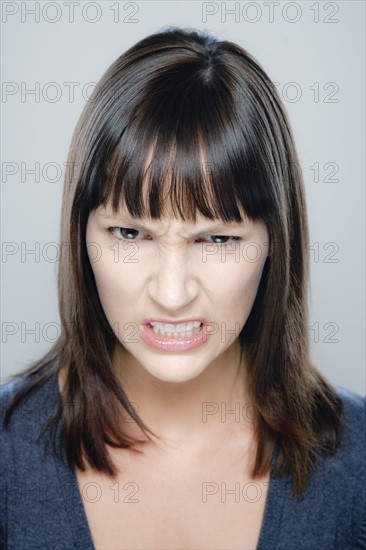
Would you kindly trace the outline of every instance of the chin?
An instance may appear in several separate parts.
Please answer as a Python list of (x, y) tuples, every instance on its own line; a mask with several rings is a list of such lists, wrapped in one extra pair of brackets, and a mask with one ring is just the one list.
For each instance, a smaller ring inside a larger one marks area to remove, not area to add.
[(163, 382), (178, 383), (182, 383), (187, 382), (194, 379), (200, 375), (203, 370), (198, 368), (193, 369), (189, 364), (185, 365), (179, 362), (175, 363), (174, 359), (172, 359), (164, 366), (161, 364), (155, 368), (151, 367), (145, 369), (149, 374), (158, 380)]

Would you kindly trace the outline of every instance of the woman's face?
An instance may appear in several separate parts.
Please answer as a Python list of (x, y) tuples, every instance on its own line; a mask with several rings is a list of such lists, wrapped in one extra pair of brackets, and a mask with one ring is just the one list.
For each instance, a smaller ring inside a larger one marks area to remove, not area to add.
[[(193, 379), (209, 368), (225, 367), (234, 350), (238, 348), (238, 336), (246, 321), (252, 308), (269, 248), (267, 227), (262, 221), (250, 221), (225, 223), (198, 218), (196, 223), (183, 222), (173, 217), (167, 217), (162, 220), (135, 219), (123, 208), (115, 216), (109, 208), (100, 207), (89, 215), (86, 232), (87, 249), (102, 306), (109, 322), (122, 345), (119, 349), (125, 361), (132, 365), (137, 365), (161, 381), (182, 382)], [(185, 324), (191, 320), (196, 325)]]

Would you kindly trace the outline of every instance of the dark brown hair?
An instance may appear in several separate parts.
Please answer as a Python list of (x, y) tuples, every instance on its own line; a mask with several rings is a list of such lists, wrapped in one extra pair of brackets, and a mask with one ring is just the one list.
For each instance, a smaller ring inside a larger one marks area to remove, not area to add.
[[(62, 248), (58, 277), (59, 307), (62, 329), (59, 339), (43, 357), (24, 371), (25, 383), (8, 407), (5, 424), (19, 401), (65, 365), (67, 370), (64, 402), (59, 399), (56, 413), (46, 425), (53, 430), (63, 416), (62, 440), (69, 464), (84, 469), (83, 453), (91, 466), (110, 475), (117, 473), (104, 444), (133, 448), (133, 443), (116, 420), (116, 403), (134, 419), (148, 437), (151, 432), (134, 411), (114, 372), (111, 360), (117, 337), (107, 320), (100, 302), (85, 243), (86, 225), (90, 212), (110, 201), (115, 212), (123, 200), (132, 215), (160, 219), (167, 198), (176, 216), (186, 221), (195, 221), (197, 211), (209, 219), (219, 218), (226, 221), (241, 221), (239, 206), (251, 220), (263, 220), (268, 228), (270, 247), (253, 307), (239, 338), (248, 363), (247, 384), (257, 409), (256, 435), (257, 452), (252, 474), (254, 480), (268, 472), (277, 445), (278, 453), (274, 476), (291, 472), (293, 496), (303, 493), (317, 456), (335, 453), (340, 437), (342, 402), (335, 388), (311, 362), (309, 354), (308, 297), (309, 271), (309, 246), (307, 213), (303, 180), (288, 118), (274, 85), (259, 64), (245, 49), (210, 32), (180, 27), (170, 27), (148, 36), (127, 50), (105, 72), (80, 117), (72, 139), (65, 178), (61, 220), (61, 242), (71, 244)], [(149, 171), (145, 169), (146, 155), (151, 149), (153, 153)], [(168, 172), (170, 186), (166, 186)]]

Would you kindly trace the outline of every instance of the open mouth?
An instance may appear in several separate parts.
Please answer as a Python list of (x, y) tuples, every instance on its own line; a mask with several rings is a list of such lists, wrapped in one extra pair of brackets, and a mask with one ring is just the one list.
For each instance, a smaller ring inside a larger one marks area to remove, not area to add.
[(152, 331), (155, 335), (170, 339), (183, 338), (188, 338), (201, 333), (202, 331), (203, 323), (198, 321), (191, 322), (178, 324), (177, 325), (169, 324), (164, 324), (156, 322), (152, 322), (147, 324), (147, 325)]
[(204, 345), (206, 345), (212, 334), (207, 331), (207, 323), (204, 318), (201, 322), (199, 319), (194, 321), (190, 321), (172, 324), (168, 323), (163, 323), (153, 320), (144, 322), (141, 326), (141, 338), (144, 343), (151, 348), (159, 351), (179, 353), (191, 351)]

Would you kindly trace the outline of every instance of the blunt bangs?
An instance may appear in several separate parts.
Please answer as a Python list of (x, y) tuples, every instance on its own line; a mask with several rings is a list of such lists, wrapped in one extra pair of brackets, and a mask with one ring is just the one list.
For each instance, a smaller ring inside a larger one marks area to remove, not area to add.
[[(278, 153), (282, 146), (275, 141), (274, 129), (277, 125), (273, 107), (264, 104), (273, 93), (267, 78), (261, 81), (262, 91), (256, 90), (250, 67), (238, 55), (237, 62), (241, 70), (233, 65), (232, 56), (220, 50), (220, 43), (212, 43), (208, 61), (204, 52), (192, 50), (188, 59), (187, 50), (176, 47), (153, 60), (146, 54), (135, 61), (135, 68), (127, 65), (128, 87), (122, 63), (115, 62), (100, 84), (100, 98), (96, 95), (89, 118), (88, 133), (94, 137), (94, 143), (89, 145), (89, 161), (94, 173), (86, 173), (81, 192), (84, 214), (102, 205), (110, 204), (115, 214), (123, 203), (132, 216), (159, 219), (164, 216), (169, 205), (174, 216), (185, 221), (196, 222), (197, 211), (204, 219), (243, 222), (242, 212), (249, 220), (264, 219), (268, 224), (278, 211), (277, 199), (280, 194), (281, 160)], [(165, 41), (169, 47), (169, 32)]]

